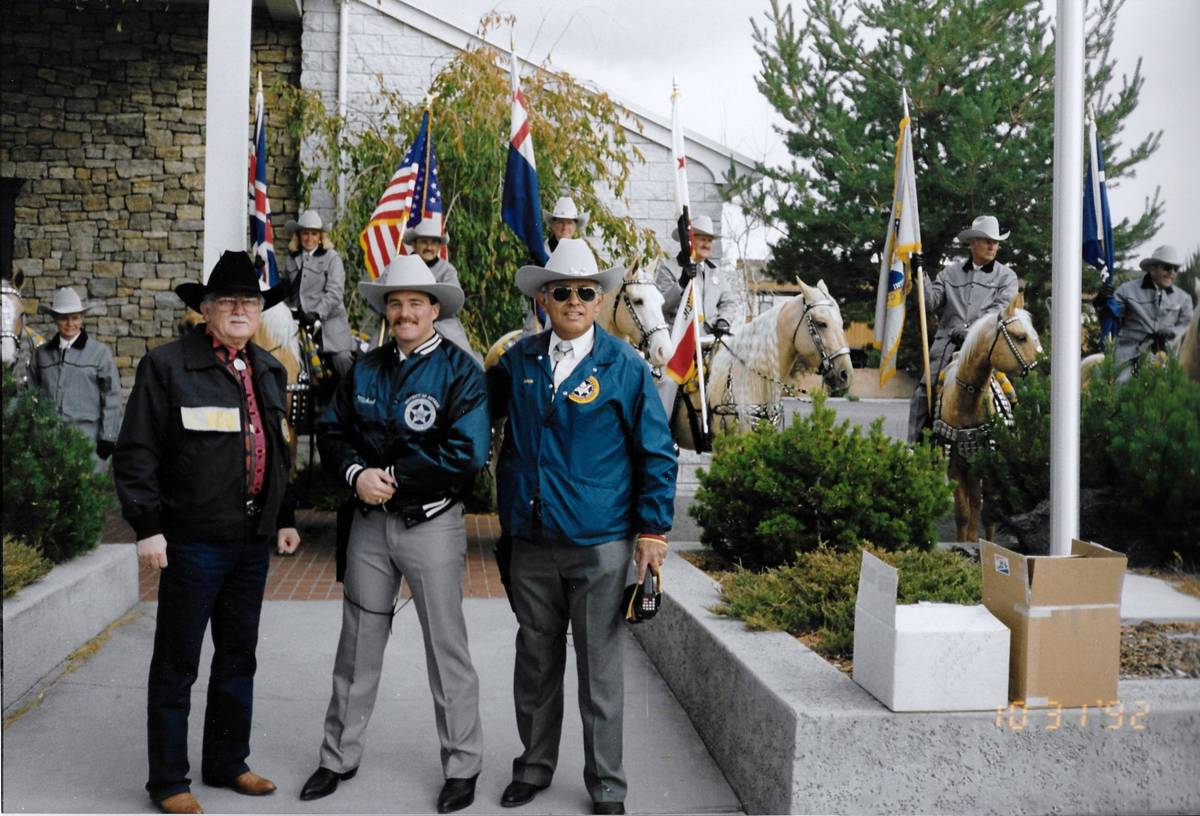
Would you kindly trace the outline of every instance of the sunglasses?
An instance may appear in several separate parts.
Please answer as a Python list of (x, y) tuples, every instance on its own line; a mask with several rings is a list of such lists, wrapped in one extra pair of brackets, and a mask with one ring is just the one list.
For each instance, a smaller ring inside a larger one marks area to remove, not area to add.
[(597, 287), (587, 286), (574, 287), (566, 286), (554, 286), (549, 290), (550, 294), (555, 301), (561, 303), (567, 302), (570, 298), (572, 293), (576, 294), (581, 302), (585, 303), (589, 303), (595, 300), (600, 291)]

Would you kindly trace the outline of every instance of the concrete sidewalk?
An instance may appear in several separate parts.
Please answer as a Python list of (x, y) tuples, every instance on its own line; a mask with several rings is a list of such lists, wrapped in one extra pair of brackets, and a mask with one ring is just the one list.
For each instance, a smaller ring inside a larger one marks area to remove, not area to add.
[[(297, 793), (316, 766), (341, 615), (341, 603), (325, 601), (264, 603), (258, 659), (251, 766), (280, 785), (272, 797), (249, 798), (199, 782), (200, 741), (211, 645), (206, 643), (200, 677), (195, 686), (190, 729), (193, 791), (209, 813), (433, 813), (442, 778), (419, 626), (411, 603), (397, 614), (361, 771), (331, 797), (302, 803)], [(45, 690), (45, 698), (4, 730), (2, 807), (5, 812), (156, 812), (143, 788), (146, 775), (145, 720), (146, 678), (154, 631), (155, 603), (140, 603), (86, 664)], [(741, 813), (742, 807), (685, 714), (639, 644), (630, 636), (625, 649), (626, 679), (625, 765), (629, 783), (627, 809), (632, 813)], [(505, 599), (468, 599), (464, 602), (474, 663), (481, 679), (481, 706), (486, 754), (475, 803), (463, 813), (500, 813), (499, 796), (510, 779), (510, 762), (520, 751), (511, 701), (515, 620)], [(514, 814), (590, 813), (590, 803), (582, 779), (582, 742), (573, 659), (567, 660), (566, 709), (558, 770), (552, 786)]]

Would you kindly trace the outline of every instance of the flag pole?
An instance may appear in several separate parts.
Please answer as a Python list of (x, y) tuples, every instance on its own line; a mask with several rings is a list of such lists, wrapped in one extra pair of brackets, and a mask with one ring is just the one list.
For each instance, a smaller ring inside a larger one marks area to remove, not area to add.
[[(695, 344), (696, 366), (700, 401), (701, 426), (706, 445), (709, 431), (705, 374), (703, 363), (703, 350), (701, 344), (701, 333), (700, 313), (704, 303), (698, 274), (690, 281), (693, 310), (692, 330)], [(686, 178), (686, 160), (683, 172), (683, 189), (679, 191), (688, 232), (689, 259), (695, 261), (695, 247), (689, 210), (689, 199)], [(673, 78), (672, 89), (672, 117), (673, 131), (678, 125), (679, 131), (679, 148), (681, 152), (685, 149), (685, 142), (682, 136), (682, 126), (678, 117), (677, 102), (680, 95), (678, 87)], [(673, 132), (673, 143), (677, 141)]]
[[(916, 276), (918, 315), (921, 340), (922, 359), (927, 403), (930, 419), (932, 419), (933, 406), (930, 357), (929, 353), (928, 330), (925, 301), (923, 265), (919, 261), (916, 265)], [(906, 89), (902, 89), (902, 101), (905, 119), (910, 119), (908, 136), (911, 144), (912, 138), (912, 126), (909, 113)], [(904, 263), (912, 275), (912, 268), (911, 255)]]
[(1051, 367), (1054, 373), (1051, 383), (1050, 527), (1050, 555), (1069, 555), (1078, 532), (1079, 492), (1080, 351), (1079, 347), (1082, 256), (1076, 246), (1082, 231), (1082, 202), (1078, 192), (1082, 187), (1085, 22), (1083, 5), (1074, 0), (1058, 0), (1055, 31), (1055, 132), (1053, 157), (1052, 286), (1051, 323), (1054, 342), (1051, 352)]

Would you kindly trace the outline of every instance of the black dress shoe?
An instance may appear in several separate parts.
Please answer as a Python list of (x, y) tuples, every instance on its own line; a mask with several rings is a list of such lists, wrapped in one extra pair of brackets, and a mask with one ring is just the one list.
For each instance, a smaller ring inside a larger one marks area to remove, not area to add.
[(626, 811), (622, 802), (603, 801), (593, 803), (593, 814), (625, 814)]
[(300, 794), (300, 800), (307, 801), (323, 798), (335, 792), (338, 786), (339, 781), (352, 779), (357, 774), (357, 768), (339, 773), (320, 766), (307, 780)]
[(474, 799), (477, 775), (469, 778), (447, 778), (437, 800), (437, 811), (442, 814), (458, 811), (472, 804)]
[(521, 781), (513, 781), (505, 788), (500, 801), (501, 806), (507, 808), (522, 806), (530, 802), (540, 791), (545, 789), (549, 785), (538, 785)]

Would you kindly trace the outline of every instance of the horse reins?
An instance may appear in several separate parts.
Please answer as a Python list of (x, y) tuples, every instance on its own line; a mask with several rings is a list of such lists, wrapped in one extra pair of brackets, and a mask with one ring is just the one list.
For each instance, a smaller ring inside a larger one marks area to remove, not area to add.
[(833, 369), (834, 361), (841, 356), (849, 356), (851, 352), (848, 346), (844, 346), (833, 352), (832, 354), (828, 353), (817, 329), (813, 324), (810, 313), (814, 309), (822, 306), (831, 307), (835, 305), (832, 300), (826, 299), (810, 303), (804, 298), (804, 310), (793, 332), (791, 342), (794, 348), (797, 335), (801, 325), (805, 323), (814, 346), (820, 355), (821, 361), (817, 369), (817, 373), (824, 377)]

